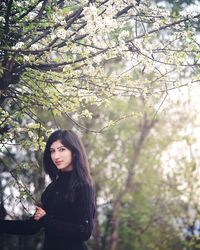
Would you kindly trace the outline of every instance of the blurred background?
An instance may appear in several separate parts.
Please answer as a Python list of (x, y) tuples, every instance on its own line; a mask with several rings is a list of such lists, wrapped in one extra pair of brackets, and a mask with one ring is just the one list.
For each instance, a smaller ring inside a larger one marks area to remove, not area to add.
[[(43, 171), (42, 157), (46, 139), (51, 132), (59, 128), (72, 129), (78, 133), (84, 142), (88, 155), (96, 192), (97, 211), (94, 232), (88, 243), (89, 250), (196, 250), (200, 248), (200, 126), (200, 89), (199, 85), (200, 45), (200, 2), (190, 0), (164, 1), (160, 0), (154, 1), (131, 0), (64, 1), (29, 0), (23, 1), (3, 0), (0, 4), (0, 185), (0, 219), (26, 219), (33, 215), (35, 203), (40, 201), (41, 194), (50, 181)], [(29, 236), (0, 235), (0, 250), (42, 250), (43, 231), (36, 235)]]

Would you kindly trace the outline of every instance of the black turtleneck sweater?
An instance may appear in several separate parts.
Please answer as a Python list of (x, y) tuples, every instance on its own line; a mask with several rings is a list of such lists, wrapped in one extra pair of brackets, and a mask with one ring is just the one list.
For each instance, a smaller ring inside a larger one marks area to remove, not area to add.
[(38, 232), (43, 226), (45, 231), (44, 250), (88, 250), (84, 242), (90, 238), (92, 232), (95, 209), (94, 200), (94, 193), (91, 184), (80, 184), (75, 190), (73, 202), (69, 197), (69, 182), (73, 171), (68, 172), (60, 172), (57, 180), (51, 183), (42, 194), (41, 200), (43, 209), (46, 211), (46, 215), (42, 217), (39, 221), (35, 221), (33, 217), (28, 220), (0, 220), (0, 233), (21, 234), (33, 234)]

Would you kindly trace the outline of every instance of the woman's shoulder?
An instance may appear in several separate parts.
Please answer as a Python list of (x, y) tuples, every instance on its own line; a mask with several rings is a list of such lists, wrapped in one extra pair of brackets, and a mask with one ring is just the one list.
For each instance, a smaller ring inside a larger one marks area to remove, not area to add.
[(48, 184), (44, 190), (42, 194), (43, 195), (48, 193), (51, 192), (51, 189), (52, 191), (55, 185), (55, 182), (52, 182)]
[(94, 188), (92, 184), (87, 182), (80, 182), (77, 186), (75, 190), (76, 195), (78, 196), (93, 195), (94, 193)]
[(93, 185), (91, 183), (84, 181), (79, 181), (81, 182), (77, 183), (76, 188), (78, 190), (86, 190), (89, 189), (87, 190), (93, 189)]

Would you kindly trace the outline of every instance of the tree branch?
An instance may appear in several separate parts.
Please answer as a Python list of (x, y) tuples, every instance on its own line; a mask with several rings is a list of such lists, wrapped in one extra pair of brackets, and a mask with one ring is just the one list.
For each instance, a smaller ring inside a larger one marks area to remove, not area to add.
[(143, 37), (148, 34), (149, 35), (165, 29), (169, 28), (178, 24), (182, 24), (181, 23), (195, 19), (199, 19), (200, 18), (200, 14), (196, 15), (192, 17), (187, 17), (182, 19), (178, 21), (173, 22), (166, 25), (164, 25), (156, 29), (155, 29), (148, 31), (147, 32), (137, 36), (137, 37), (134, 38), (126, 41), (128, 43), (136, 39), (139, 39)]

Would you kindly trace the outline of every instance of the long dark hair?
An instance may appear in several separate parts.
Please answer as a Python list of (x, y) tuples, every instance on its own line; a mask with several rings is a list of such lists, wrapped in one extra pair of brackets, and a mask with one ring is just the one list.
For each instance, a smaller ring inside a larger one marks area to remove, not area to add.
[(52, 181), (55, 181), (57, 178), (58, 172), (57, 168), (53, 162), (51, 158), (51, 155), (50, 148), (53, 142), (60, 140), (63, 145), (69, 149), (72, 153), (72, 164), (73, 168), (72, 171), (72, 175), (70, 179), (70, 188), (72, 192), (74, 191), (75, 187), (81, 185), (81, 183), (87, 183), (91, 185), (92, 185), (92, 181), (89, 169), (89, 166), (87, 157), (85, 149), (80, 139), (76, 133), (71, 130), (55, 130), (49, 137), (47, 141), (44, 153), (43, 159), (43, 163), (45, 172), (49, 175)]

